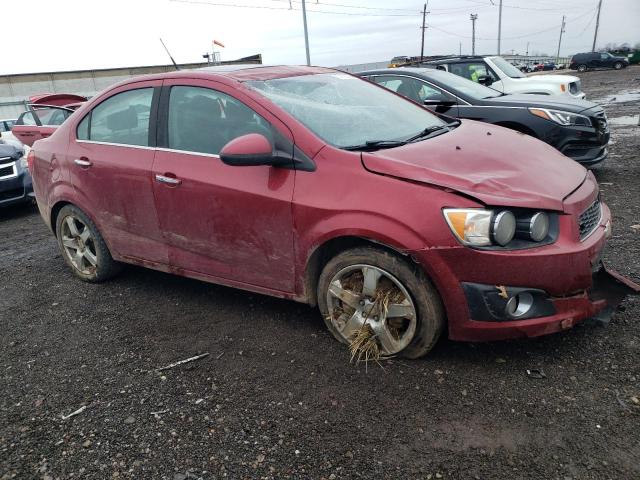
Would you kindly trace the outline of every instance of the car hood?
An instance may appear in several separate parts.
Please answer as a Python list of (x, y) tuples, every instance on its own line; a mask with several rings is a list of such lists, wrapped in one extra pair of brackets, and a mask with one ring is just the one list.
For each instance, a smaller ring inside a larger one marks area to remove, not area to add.
[(11, 144), (4, 143), (0, 143), (0, 159), (9, 158), (16, 160), (21, 157), (23, 153), (22, 149), (19, 148)]
[(567, 84), (579, 81), (579, 77), (568, 75), (561, 75), (550, 74), (546, 75), (533, 75), (522, 78), (518, 78), (512, 79), (520, 83), (536, 83), (541, 81), (548, 84), (553, 84), (558, 85)]
[(545, 209), (562, 211), (564, 199), (584, 182), (587, 172), (582, 166), (564, 156), (552, 147), (534, 138), (512, 130), (465, 119), (455, 130), (430, 139), (395, 148), (362, 153), (363, 167), (374, 173), (448, 188), (475, 198), (487, 205)]
[(482, 100), (483, 104), (495, 106), (539, 107), (567, 111), (577, 113), (596, 107), (595, 103), (579, 99), (563, 98), (567, 96), (536, 95), (534, 94), (511, 94)]

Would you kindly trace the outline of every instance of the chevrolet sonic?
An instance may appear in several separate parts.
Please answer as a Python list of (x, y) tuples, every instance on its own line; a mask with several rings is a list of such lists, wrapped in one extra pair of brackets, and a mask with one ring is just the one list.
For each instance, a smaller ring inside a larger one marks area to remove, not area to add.
[(601, 265), (600, 255), (611, 230), (610, 211), (600, 199), (595, 176), (541, 141), (502, 127), (438, 116), (392, 92), (354, 76), (327, 68), (239, 66), (165, 73), (127, 80), (98, 94), (69, 117), (50, 137), (36, 142), (28, 159), (40, 213), (57, 238), (64, 260), (80, 279), (99, 283), (115, 275), (124, 262), (319, 306), (329, 331), (346, 344), (366, 328), (383, 354), (415, 358), (428, 353), (444, 330), (454, 340), (486, 340), (541, 335), (566, 329), (589, 317), (608, 314), (626, 293), (639, 287)]

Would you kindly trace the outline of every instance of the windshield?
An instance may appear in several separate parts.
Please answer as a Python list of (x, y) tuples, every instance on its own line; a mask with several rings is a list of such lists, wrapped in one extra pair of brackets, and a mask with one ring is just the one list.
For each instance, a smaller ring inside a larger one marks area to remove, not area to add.
[(471, 98), (476, 99), (483, 99), (497, 97), (502, 95), (502, 93), (478, 83), (455, 74), (437, 70), (428, 70), (423, 74), (427, 79), (432, 78), (434, 82), (438, 82), (443, 88), (449, 88), (454, 94), (458, 92)]
[(511, 78), (525, 78), (526, 76), (518, 69), (510, 63), (503, 58), (498, 56), (494, 57), (490, 57), (491, 61), (506, 75)]
[(430, 127), (447, 125), (437, 117), (421, 107), (367, 81), (342, 73), (337, 72), (301, 76), (261, 81), (247, 81), (247, 85), (256, 90), (297, 119), (319, 137), (328, 143), (339, 148), (363, 144), (367, 142), (405, 140)]

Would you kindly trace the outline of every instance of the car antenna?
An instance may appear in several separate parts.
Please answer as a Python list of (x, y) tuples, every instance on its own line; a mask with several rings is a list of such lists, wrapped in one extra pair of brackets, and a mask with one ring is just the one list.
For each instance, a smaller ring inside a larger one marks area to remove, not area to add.
[(162, 39), (163, 38), (160, 38), (160, 42), (161, 42), (165, 50), (172, 62), (176, 70), (180, 70), (180, 69), (171, 55), (168, 49)]

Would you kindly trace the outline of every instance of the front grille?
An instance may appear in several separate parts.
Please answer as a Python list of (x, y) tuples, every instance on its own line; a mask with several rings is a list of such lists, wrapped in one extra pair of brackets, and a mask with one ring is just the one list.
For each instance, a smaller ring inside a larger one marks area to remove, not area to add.
[(602, 212), (601, 209), (600, 200), (596, 199), (579, 217), (579, 224), (580, 240), (583, 240), (589, 236), (593, 232), (600, 222)]
[(9, 163), (13, 162), (13, 158), (11, 157), (0, 157), (0, 164)]
[(572, 82), (569, 85), (569, 89), (570, 93), (575, 95), (581, 92), (581, 82), (579, 79), (578, 81)]

